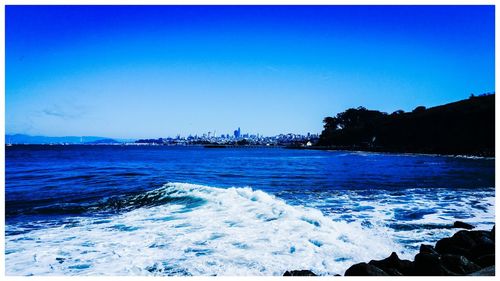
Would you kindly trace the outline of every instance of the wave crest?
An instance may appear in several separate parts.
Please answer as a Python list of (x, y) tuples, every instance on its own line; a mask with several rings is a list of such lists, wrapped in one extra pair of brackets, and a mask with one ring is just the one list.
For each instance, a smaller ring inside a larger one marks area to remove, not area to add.
[(309, 269), (320, 274), (331, 274), (342, 273), (348, 266), (359, 261), (384, 257), (400, 247), (385, 235), (383, 229), (364, 228), (358, 223), (335, 222), (325, 216), (317, 209), (290, 205), (275, 196), (248, 187), (240, 188), (221, 188), (183, 183), (169, 183), (160, 188), (128, 198), (128, 205), (141, 207), (103, 219), (84, 217), (75, 225), (54, 227), (6, 237), (6, 267), (8, 275), (47, 275), (51, 274), (82, 275), (282, 275), (284, 271), (294, 269)]

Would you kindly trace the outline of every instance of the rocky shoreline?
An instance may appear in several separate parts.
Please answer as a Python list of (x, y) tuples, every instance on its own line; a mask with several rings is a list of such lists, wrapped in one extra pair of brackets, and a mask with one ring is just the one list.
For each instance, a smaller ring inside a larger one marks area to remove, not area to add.
[[(434, 246), (423, 244), (420, 247), (419, 253), (415, 256), (413, 261), (400, 259), (394, 251), (388, 258), (381, 260), (373, 260), (356, 264), (347, 269), (343, 276), (468, 276), (495, 276), (495, 226), (491, 231), (479, 230), (469, 230), (475, 228), (473, 226), (462, 222), (455, 222), (453, 226), (457, 228), (463, 228), (468, 230), (460, 230), (450, 237), (441, 239)], [(286, 271), (283, 276), (316, 276), (316, 274), (309, 270), (294, 270), (290, 271)]]

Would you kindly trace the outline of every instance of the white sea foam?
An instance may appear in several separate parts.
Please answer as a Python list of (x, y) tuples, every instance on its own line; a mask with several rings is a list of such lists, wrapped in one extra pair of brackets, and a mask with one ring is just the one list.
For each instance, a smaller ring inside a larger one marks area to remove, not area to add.
[(490, 230), (495, 222), (495, 193), (494, 188), (475, 189), (441, 189), (437, 188), (431, 189), (420, 188), (391, 191), (383, 190), (366, 192), (366, 190), (348, 190), (338, 191), (334, 194), (327, 192), (310, 193), (309, 196), (298, 196), (297, 203), (307, 202), (310, 207), (323, 210), (324, 214), (336, 221), (359, 221), (368, 227), (374, 228), (387, 227), (388, 235), (400, 244), (405, 246), (404, 250), (397, 253), (402, 257), (412, 259), (421, 243), (433, 244), (442, 238), (450, 236), (458, 230), (450, 227), (458, 220), (474, 225), (478, 230)]
[(289, 205), (284, 201), (264, 192), (247, 188), (231, 188), (227, 189), (180, 183), (172, 183), (151, 192), (172, 198), (186, 198), (175, 203), (146, 208), (141, 208), (107, 218), (79, 218), (77, 224), (35, 230), (22, 234), (6, 236), (6, 275), (224, 275), (282, 275), (285, 270), (298, 269), (309, 269), (318, 274), (342, 274), (352, 263), (387, 257), (391, 251), (403, 252), (401, 245), (393, 241), (388, 230), (381, 225), (376, 228), (364, 227), (358, 222), (335, 221), (313, 208)]
[(493, 160), (496, 158), (494, 157), (479, 156), (463, 155), (453, 155), (455, 156), (451, 156), (449, 157), (461, 158), (470, 159), (487, 160)]

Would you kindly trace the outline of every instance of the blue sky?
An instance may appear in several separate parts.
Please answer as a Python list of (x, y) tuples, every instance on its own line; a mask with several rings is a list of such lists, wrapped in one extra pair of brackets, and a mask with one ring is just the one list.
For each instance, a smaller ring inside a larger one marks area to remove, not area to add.
[(77, 135), (95, 135), (119, 138), (161, 137), (209, 132), (230, 133), (239, 126), (245, 132), (266, 134), (321, 132), (323, 119), (351, 107), (361, 106), (391, 112), (400, 109), (409, 111), (419, 105), (432, 106), (467, 98), (472, 93), (494, 92), (494, 6), (179, 6), (6, 6), (6, 133), (20, 133), (55, 136)]

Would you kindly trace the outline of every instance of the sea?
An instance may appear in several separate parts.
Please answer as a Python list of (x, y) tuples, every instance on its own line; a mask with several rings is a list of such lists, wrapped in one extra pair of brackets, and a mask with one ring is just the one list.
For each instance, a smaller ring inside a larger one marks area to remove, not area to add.
[(354, 263), (387, 257), (394, 251), (401, 258), (412, 259), (422, 243), (432, 245), (438, 240), (457, 232), (451, 225), (458, 220), (472, 224), (478, 229), (491, 230), (495, 221), (495, 159), (428, 155), (309, 150), (276, 148), (216, 148), (170, 146), (42, 145), (5, 147), (5, 275), (38, 276), (52, 275), (211, 276), (266, 276), (283, 275), (284, 271), (307, 269), (321, 275), (343, 274)]

